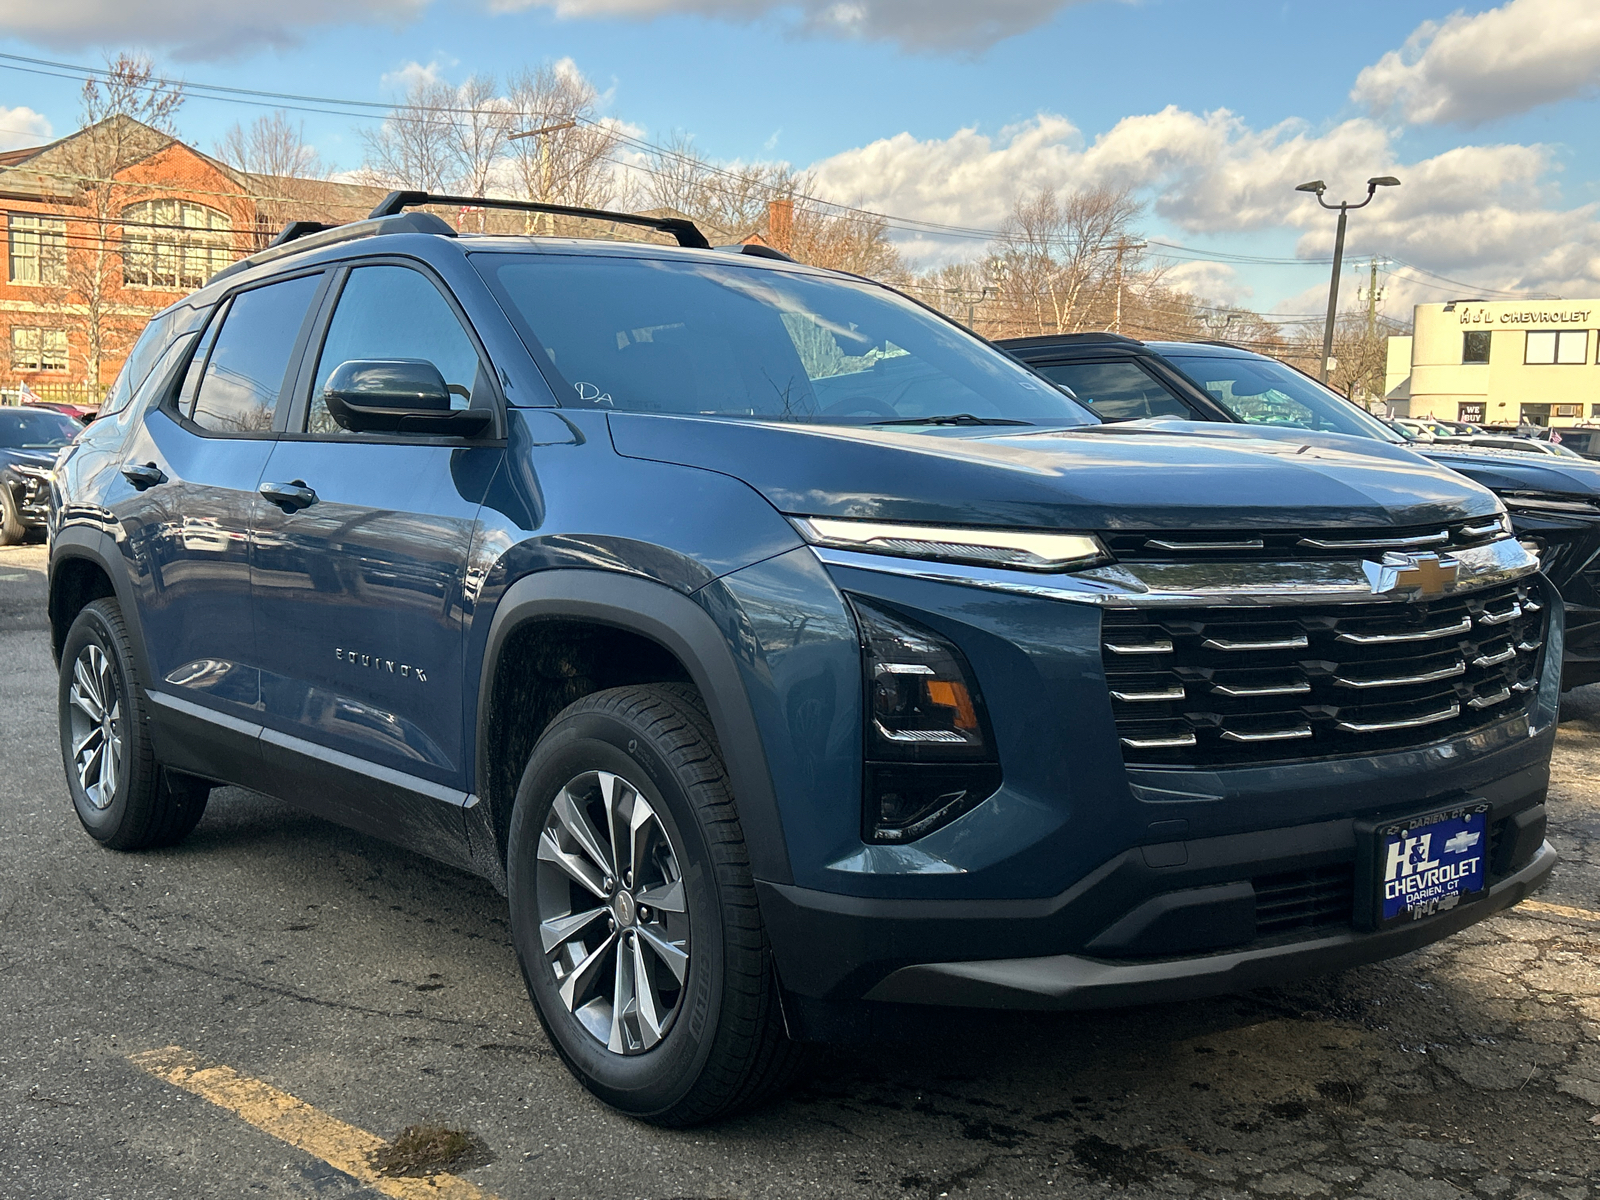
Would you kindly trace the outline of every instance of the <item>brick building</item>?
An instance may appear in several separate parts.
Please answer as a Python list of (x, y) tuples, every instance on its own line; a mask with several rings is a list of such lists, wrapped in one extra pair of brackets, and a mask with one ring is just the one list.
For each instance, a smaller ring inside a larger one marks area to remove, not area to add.
[(13, 395), (23, 382), (41, 396), (97, 402), (150, 315), (203, 284), (217, 270), (265, 245), (289, 217), (341, 221), (364, 215), (382, 194), (381, 189), (254, 175), (235, 170), (181, 142), (126, 117), (115, 116), (50, 144), (0, 153), (0, 217), (4, 222), (7, 261), (0, 283), (0, 389)]

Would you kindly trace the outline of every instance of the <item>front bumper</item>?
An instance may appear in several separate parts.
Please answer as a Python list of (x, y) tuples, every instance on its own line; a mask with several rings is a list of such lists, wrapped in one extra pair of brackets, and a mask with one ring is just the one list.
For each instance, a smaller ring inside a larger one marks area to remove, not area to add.
[(48, 482), (32, 478), (5, 480), (0, 486), (10, 487), (19, 519), (24, 526), (31, 529), (41, 529), (46, 527), (48, 521), (50, 492)]
[[(848, 896), (758, 881), (761, 907), (792, 1009), (870, 1001), (898, 1004), (1049, 1009), (1083, 1008), (1193, 998), (1393, 957), (1443, 937), (1519, 901), (1543, 882), (1557, 859), (1545, 840), (1547, 767), (1540, 755), (1536, 761), (1470, 792), (1490, 805), (1489, 891), (1480, 899), (1412, 925), (1365, 933), (1353, 927), (1358, 837), (1355, 819), (1346, 818), (1131, 848), (1114, 856), (1057, 896), (1034, 899), (931, 900)], [(1449, 797), (1407, 805), (1406, 812), (1444, 805)]]
[(1556, 852), (1544, 841), (1526, 866), (1492, 886), (1484, 898), (1433, 918), (1371, 934), (1347, 930), (1306, 940), (1201, 957), (1141, 963), (1115, 963), (1071, 955), (914, 965), (897, 969), (867, 993), (867, 1000), (928, 1005), (1043, 1010), (1075, 1010), (1182, 1000), (1244, 990), (1299, 977), (1329, 973), (1407, 953), (1441, 939), (1523, 900), (1545, 882), (1557, 860)]

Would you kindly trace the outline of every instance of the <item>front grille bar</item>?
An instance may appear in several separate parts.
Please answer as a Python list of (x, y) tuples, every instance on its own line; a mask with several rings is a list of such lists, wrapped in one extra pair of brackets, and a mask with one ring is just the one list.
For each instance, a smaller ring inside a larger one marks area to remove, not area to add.
[(1479, 710), (1490, 707), (1510, 698), (1512, 690), (1508, 687), (1502, 687), (1498, 692), (1485, 696), (1476, 696), (1467, 701), (1469, 707)]
[(1497, 653), (1481, 655), (1472, 660), (1472, 665), (1481, 668), (1492, 667), (1512, 660), (1517, 654), (1517, 646), (1508, 644), (1504, 650)]
[(1461, 710), (1460, 704), (1452, 703), (1443, 709), (1417, 717), (1387, 722), (1351, 722), (1342, 720), (1335, 722), (1338, 727), (1349, 732), (1364, 733), (1373, 733), (1414, 728), (1428, 725), (1451, 719), (1459, 715)]
[(1454, 624), (1422, 631), (1387, 634), (1365, 634), (1342, 632), (1336, 636), (1339, 641), (1360, 645), (1378, 645), (1422, 641), (1471, 631), (1472, 625), (1471, 616), (1464, 616)]
[(1144, 546), (1170, 551), (1260, 550), (1265, 548), (1265, 541), (1259, 538), (1233, 541), (1198, 541), (1186, 542), (1152, 538), (1145, 541)]
[(1523, 610), (1519, 604), (1513, 603), (1510, 609), (1497, 613), (1484, 612), (1478, 619), (1479, 624), (1494, 626), (1507, 623), (1517, 619), (1523, 615)]
[(1174, 686), (1160, 691), (1142, 692), (1111, 691), (1113, 698), (1127, 702), (1155, 702), (1175, 700), (1181, 700), (1185, 698), (1186, 692), (1182, 686)]
[(1207, 648), (1228, 651), (1264, 651), (1305, 648), (1310, 645), (1306, 635), (1294, 635), (1293, 637), (1250, 641), (1214, 638), (1208, 638), (1202, 644)]
[(1383, 549), (1402, 549), (1428, 547), (1446, 544), (1451, 540), (1448, 531), (1441, 531), (1437, 533), (1410, 537), (1345, 540), (1303, 537), (1299, 539), (1298, 545), (1325, 550), (1344, 550), (1361, 551)]
[(1173, 649), (1173, 643), (1167, 639), (1144, 643), (1121, 643), (1105, 642), (1105, 648), (1117, 654), (1125, 655), (1170, 653)]
[(1424, 673), (1367, 680), (1352, 679), (1339, 675), (1334, 675), (1334, 682), (1341, 685), (1361, 689), (1429, 683), (1466, 674), (1467, 668), (1465, 661), (1459, 660), (1451, 666)]
[(1124, 737), (1120, 739), (1123, 744), (1135, 749), (1157, 749), (1190, 747), (1196, 744), (1196, 736), (1192, 732), (1168, 737), (1136, 738)]
[(1315, 736), (1309, 724), (1280, 730), (1248, 731), (1224, 729), (1221, 736), (1227, 740), (1244, 743), (1257, 743), (1301, 739)]
[(1253, 687), (1221, 684), (1212, 684), (1212, 691), (1223, 695), (1239, 698), (1305, 694), (1311, 691), (1311, 684), (1303, 680), (1289, 684), (1257, 686)]

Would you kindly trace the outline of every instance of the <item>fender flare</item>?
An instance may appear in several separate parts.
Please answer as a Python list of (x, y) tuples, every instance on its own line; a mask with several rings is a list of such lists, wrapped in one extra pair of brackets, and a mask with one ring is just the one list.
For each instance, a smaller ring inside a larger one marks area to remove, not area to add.
[(52, 658), (58, 658), (61, 639), (65, 637), (67, 629), (56, 629), (55, 608), (57, 573), (62, 563), (73, 559), (89, 561), (100, 568), (110, 581), (127, 629), (140, 676), (149, 684), (154, 682), (132, 582), (128, 579), (125, 560), (113, 536), (104, 530), (81, 525), (70, 525), (56, 531), (51, 539), (48, 576), (47, 608), (51, 621)]
[[(497, 665), (510, 633), (532, 620), (559, 618), (590, 621), (648, 638), (667, 649), (683, 665), (706, 702), (732, 786), (753, 874), (759, 880), (788, 883), (792, 878), (783, 829), (758, 724), (726, 637), (702, 606), (681, 592), (637, 576), (599, 570), (554, 568), (524, 576), (509, 587), (495, 608), (486, 642), (476, 708), (475, 772), (478, 794), (484, 796), (489, 777), (486, 716), (493, 691)], [(497, 855), (504, 856), (505, 846), (496, 846)]]

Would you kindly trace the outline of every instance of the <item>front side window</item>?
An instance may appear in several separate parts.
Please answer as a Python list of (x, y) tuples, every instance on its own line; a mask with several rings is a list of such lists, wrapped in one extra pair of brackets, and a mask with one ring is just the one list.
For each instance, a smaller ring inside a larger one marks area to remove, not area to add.
[(708, 415), (836, 424), (910, 423), (924, 418), (966, 416), (981, 420), (1067, 425), (1094, 424), (1096, 418), (1060, 390), (972, 335), (880, 285), (747, 264), (543, 253), (474, 255), (474, 260), (565, 403), (646, 412)]
[(327, 379), (340, 364), (352, 360), (425, 359), (438, 368), (449, 389), (453, 408), (467, 408), (476, 396), (480, 405), (488, 403), (489, 383), (481, 375), (479, 354), (452, 308), (429, 279), (416, 270), (392, 265), (372, 265), (352, 269), (343, 287), (319, 356), (307, 422), (307, 432), (338, 437), (346, 433), (329, 415), (322, 391)]
[(1246, 423), (1296, 428), (1400, 442), (1404, 439), (1364, 410), (1284, 364), (1268, 359), (1210, 356), (1171, 355), (1169, 360), (1236, 418)]
[(1116, 421), (1161, 417), (1194, 419), (1195, 413), (1140, 365), (1131, 360), (1112, 362), (1086, 362), (1040, 365), (1034, 369), (1053, 382), (1069, 388), (1080, 402), (1088, 406), (1103, 420)]
[(321, 277), (313, 274), (241, 292), (232, 299), (205, 363), (189, 417), (201, 428), (221, 433), (256, 433), (270, 431), (277, 403), (286, 385), (292, 352)]
[(1467, 364), (1484, 364), (1490, 362), (1491, 332), (1484, 330), (1467, 331), (1463, 335), (1463, 346), (1462, 363)]
[(128, 285), (184, 290), (201, 287), (212, 274), (235, 261), (230, 215), (206, 206), (171, 198), (131, 204), (122, 210), (123, 241), (122, 250), (124, 283)]
[(66, 224), (64, 219), (25, 214), (13, 213), (8, 215), (10, 281), (23, 284), (63, 285), (66, 281)]
[(50, 371), (67, 371), (69, 364), (68, 336), (66, 330), (32, 327), (12, 327), (11, 361), (13, 370), (27, 372)]

